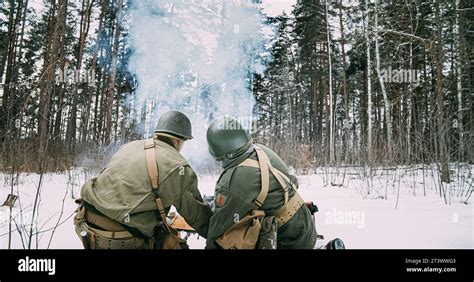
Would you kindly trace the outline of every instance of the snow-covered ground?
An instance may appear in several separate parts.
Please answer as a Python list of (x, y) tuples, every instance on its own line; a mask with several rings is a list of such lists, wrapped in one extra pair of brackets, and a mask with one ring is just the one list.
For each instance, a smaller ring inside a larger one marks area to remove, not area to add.
[[(344, 240), (347, 248), (358, 249), (376, 249), (447, 248), (474, 249), (474, 231), (473, 226), (474, 210), (471, 198), (466, 202), (468, 187), (472, 187), (472, 169), (461, 177), (453, 177), (455, 181), (446, 188), (446, 197), (440, 197), (438, 183), (433, 176), (433, 170), (425, 168), (424, 179), (422, 169), (412, 168), (380, 169), (370, 172), (371, 177), (364, 177), (369, 171), (363, 168), (350, 167), (345, 169), (322, 168), (307, 175), (299, 176), (301, 194), (306, 201), (314, 201), (320, 209), (315, 218), (318, 232), (328, 238), (338, 237)], [(39, 201), (38, 215), (34, 222), (32, 248), (73, 249), (82, 247), (74, 231), (72, 216), (76, 207), (73, 197), (78, 197), (82, 182), (94, 175), (81, 169), (75, 169), (68, 172), (44, 175)], [(40, 177), (35, 174), (22, 174), (19, 178), (18, 185), (14, 185), (14, 193), (20, 196), (13, 209), (12, 238), (12, 248), (27, 248), (28, 242), (27, 234), (30, 229), (32, 210), (37, 187)], [(8, 248), (9, 208), (0, 206), (0, 249)], [(200, 177), (200, 189), (202, 194), (212, 195), (217, 175), (205, 175)], [(5, 200), (11, 189), (11, 182), (6, 174), (0, 174), (0, 205)], [(187, 240), (191, 248), (204, 248), (205, 240), (192, 234)], [(23, 236), (22, 241), (18, 226)], [(53, 228), (59, 223), (57, 229)]]

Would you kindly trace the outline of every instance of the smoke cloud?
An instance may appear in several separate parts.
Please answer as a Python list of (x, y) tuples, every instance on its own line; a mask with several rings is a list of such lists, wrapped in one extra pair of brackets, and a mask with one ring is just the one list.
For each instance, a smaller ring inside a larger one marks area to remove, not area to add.
[(129, 66), (130, 71), (135, 74), (139, 85), (132, 103), (137, 115), (145, 117), (145, 122), (142, 129), (144, 135), (150, 136), (160, 115), (169, 110), (178, 110), (183, 112), (192, 120), (194, 139), (185, 144), (183, 153), (195, 168), (211, 161), (207, 148), (206, 133), (208, 124), (220, 116), (233, 116), (248, 120), (256, 117), (255, 102), (251, 89), (252, 74), (264, 72), (268, 55), (267, 48), (272, 36), (272, 31), (264, 22), (264, 16), (259, 5), (250, 0), (235, 1), (223, 0), (142, 0), (133, 2), (131, 13), (132, 19), (130, 29), (132, 53)]

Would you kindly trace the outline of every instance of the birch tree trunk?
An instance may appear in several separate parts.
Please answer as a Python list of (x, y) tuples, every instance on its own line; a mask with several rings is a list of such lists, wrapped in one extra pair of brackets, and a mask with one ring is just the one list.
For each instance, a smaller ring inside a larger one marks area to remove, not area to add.
[(386, 90), (384, 81), (381, 75), (380, 62), (379, 42), (378, 37), (378, 0), (375, 0), (375, 16), (374, 27), (375, 47), (376, 65), (376, 69), (381, 89), (383, 95), (384, 105), (384, 111), (387, 129), (388, 155), (388, 160), (392, 160), (393, 141), (392, 132), (391, 107)]
[[(411, 80), (408, 85), (409, 91), (407, 99), (407, 110), (408, 114), (407, 127), (407, 134), (406, 138), (407, 146), (407, 163), (410, 164), (411, 162), (412, 147), (411, 140), (412, 115), (412, 97), (413, 93), (412, 82)], [(410, 72), (413, 68), (413, 45), (412, 38), (410, 38), (409, 49), (409, 66)], [(409, 6), (407, 2), (407, 7), (409, 11), (410, 21), (410, 30), (411, 34), (414, 34), (413, 19), (411, 4), (412, 4), (411, 0)]]
[(330, 150), (330, 163), (333, 164), (335, 160), (335, 156), (334, 131), (334, 106), (332, 88), (332, 64), (331, 57), (330, 34), (329, 19), (328, 8), (328, 4), (329, 6), (328, 0), (326, 0), (326, 6), (325, 4), (326, 12), (326, 25), (327, 33), (326, 31), (327, 39), (328, 56), (329, 78), (329, 102), (330, 110), (329, 108), (330, 116), (329, 118), (330, 122), (330, 140), (329, 144)]
[(461, 42), (463, 40), (462, 35), (460, 31), (460, 22), (459, 15), (460, 11), (458, 11), (459, 5), (460, 0), (456, 0), (455, 11), (456, 14), (455, 19), (455, 35), (457, 36), (457, 40), (454, 40), (456, 47), (457, 53), (457, 57), (456, 64), (457, 62), (456, 73), (456, 83), (458, 106), (458, 111), (457, 115), (459, 138), (459, 161), (463, 161), (464, 151), (464, 128), (463, 124), (462, 91), (462, 66), (463, 62), (462, 58), (463, 52)]
[(368, 160), (369, 164), (373, 159), (372, 136), (372, 104), (371, 81), (371, 58), (370, 51), (369, 20), (369, 11), (368, 0), (365, 0), (366, 15), (365, 16), (365, 32), (366, 46), (367, 68), (367, 89), (368, 103), (367, 107), (368, 121), (368, 127), (367, 132), (368, 136), (367, 140)]
[(344, 139), (343, 137), (345, 156), (344, 158), (347, 163), (349, 160), (349, 108), (348, 89), (346, 73), (347, 67), (347, 63), (345, 51), (345, 38), (343, 20), (342, 13), (343, 1), (341, 0), (339, 7), (339, 16), (341, 35), (341, 48), (343, 68), (343, 73), (342, 71), (343, 79), (343, 87), (344, 109), (345, 114), (343, 126), (344, 134)]

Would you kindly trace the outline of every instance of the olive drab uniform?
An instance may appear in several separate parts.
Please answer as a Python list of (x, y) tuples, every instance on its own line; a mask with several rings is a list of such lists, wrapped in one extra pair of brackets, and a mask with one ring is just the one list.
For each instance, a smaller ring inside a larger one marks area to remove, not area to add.
[[(142, 249), (161, 248), (156, 243), (156, 229), (160, 226), (169, 210), (171, 205), (175, 206), (178, 212), (201, 236), (206, 237), (208, 232), (208, 223), (212, 213), (208, 204), (204, 203), (197, 187), (197, 176), (187, 162), (173, 146), (159, 140), (148, 139), (131, 142), (125, 145), (113, 156), (105, 169), (96, 177), (86, 182), (81, 190), (82, 204), (75, 218), (76, 232), (83, 241), (85, 248), (112, 249)], [(156, 171), (152, 170), (153, 165), (157, 167)]]
[(251, 214), (262, 211), (267, 215), (277, 218), (277, 249), (312, 249), (316, 241), (316, 234), (315, 223), (309, 210), (304, 203), (297, 190), (297, 179), (289, 173), (289, 169), (276, 153), (264, 146), (255, 144), (248, 149), (245, 153), (232, 160), (224, 166), (224, 171), (221, 175), (216, 186), (215, 197), (215, 211), (210, 220), (209, 229), (206, 245), (208, 249), (223, 247), (220, 241), (224, 233), (238, 224), (239, 220)]

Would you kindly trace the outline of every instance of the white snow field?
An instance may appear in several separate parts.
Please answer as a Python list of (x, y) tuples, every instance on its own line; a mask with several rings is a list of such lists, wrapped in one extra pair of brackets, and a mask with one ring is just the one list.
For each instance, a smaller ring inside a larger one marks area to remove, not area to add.
[[(316, 218), (317, 231), (328, 239), (336, 237), (343, 239), (348, 249), (427, 249), (431, 248), (454, 249), (474, 249), (473, 208), (472, 197), (467, 197), (473, 186), (472, 166), (461, 174), (453, 175), (454, 182), (445, 187), (446, 197), (440, 197), (437, 176), (429, 166), (425, 166), (423, 180), (423, 170), (419, 168), (404, 168), (380, 169), (371, 172), (372, 177), (366, 177), (368, 169), (354, 167), (344, 168), (321, 168), (307, 175), (299, 175), (300, 186), (299, 190), (305, 201), (314, 201), (319, 208)], [(74, 231), (72, 216), (76, 207), (73, 199), (79, 195), (81, 186), (85, 180), (95, 175), (78, 168), (68, 172), (44, 175), (40, 192), (38, 214), (34, 221), (31, 248), (46, 249), (78, 249), (82, 246)], [(11, 248), (16, 249), (27, 248), (29, 239), (27, 235), (30, 231), (33, 205), (40, 176), (36, 174), (21, 174), (13, 187), (14, 192), (19, 198), (13, 208)], [(9, 233), (9, 207), (0, 207), (0, 249), (8, 249)], [(217, 175), (200, 176), (199, 187), (203, 195), (212, 195)], [(0, 173), (0, 205), (4, 202), (11, 189), (11, 179), (9, 175)], [(206, 241), (196, 235), (189, 235), (188, 242), (192, 249), (203, 249)]]

